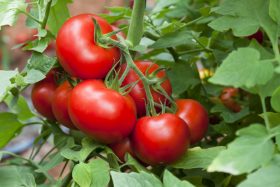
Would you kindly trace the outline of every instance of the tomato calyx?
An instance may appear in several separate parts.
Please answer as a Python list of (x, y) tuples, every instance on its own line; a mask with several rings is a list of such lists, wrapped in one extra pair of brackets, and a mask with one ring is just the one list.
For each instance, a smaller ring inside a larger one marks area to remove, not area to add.
[(105, 34), (102, 34), (102, 32), (100, 26), (95, 18), (92, 18), (94, 25), (94, 42), (99, 46), (106, 49), (111, 48), (116, 46), (121, 49), (123, 49), (123, 45), (120, 45), (120, 42), (117, 41), (111, 38), (113, 36), (122, 31), (121, 29), (119, 30), (113, 31), (109, 33)]

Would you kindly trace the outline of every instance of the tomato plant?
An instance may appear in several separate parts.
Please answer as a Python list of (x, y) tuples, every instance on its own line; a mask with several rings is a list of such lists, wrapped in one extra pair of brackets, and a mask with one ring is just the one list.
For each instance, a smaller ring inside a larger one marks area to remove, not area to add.
[[(155, 2), (143, 0), (125, 1), (124, 6), (112, 7), (98, 15), (91, 12), (84, 12), (71, 16), (68, 7), (72, 1), (36, 0), (1, 0), (0, 16), (2, 67), (0, 74), (0, 148), (0, 186), (56, 186), (67, 187), (114, 186), (118, 187), (129, 186), (193, 186), (254, 187), (265, 186), (278, 187), (280, 183), (280, 124), (280, 52), (279, 48), (280, 8), (279, 0), (196, 0), (179, 0), (173, 1), (159, 0)], [(10, 30), (6, 30), (8, 25), (13, 29), (16, 22), (21, 22), (19, 15), (26, 17), (26, 25), (32, 34), (20, 31), (15, 39), (19, 39), (25, 45), (18, 50), (26, 50), (26, 64), (17, 64), (16, 52), (8, 49)], [(25, 146), (28, 142), (21, 139), (26, 133), (31, 136), (32, 146), (23, 154), (13, 148)], [(48, 48), (55, 48), (56, 53), (49, 53)], [(37, 133), (31, 134), (29, 128), (35, 128)], [(52, 174), (53, 169), (59, 172), (58, 176)], [(97, 6), (93, 0), (89, 6)]]

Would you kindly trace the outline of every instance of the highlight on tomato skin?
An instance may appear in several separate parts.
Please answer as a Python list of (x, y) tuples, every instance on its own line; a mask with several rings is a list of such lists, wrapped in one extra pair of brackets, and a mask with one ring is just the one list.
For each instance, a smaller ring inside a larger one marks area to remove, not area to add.
[[(93, 18), (97, 21), (100, 27), (103, 34), (109, 33), (113, 31), (112, 27), (107, 21), (100, 17), (94, 14), (80, 14), (69, 19), (63, 24), (58, 33), (56, 40), (56, 52), (60, 63), (65, 70), (67, 72), (72, 76), (82, 79), (103, 79), (107, 74), (112, 67), (114, 63), (119, 61), (120, 57), (120, 50), (116, 47), (104, 48), (97, 43), (94, 39), (94, 27)], [(116, 35), (111, 38), (117, 40)]]
[(177, 110), (175, 114), (179, 117), (185, 121), (189, 128), (191, 136), (191, 144), (193, 144), (197, 143), (202, 140), (202, 139), (206, 134), (208, 129), (209, 123), (208, 114), (206, 110), (198, 101), (191, 99), (178, 99), (177, 101), (176, 99)]
[(76, 86), (75, 86), (70, 95), (68, 105), (68, 111), (71, 119), (75, 126), (90, 137), (99, 142), (105, 144), (110, 144), (115, 143), (127, 137), (131, 133), (134, 128), (136, 121), (135, 105), (133, 101), (130, 97), (124, 96), (112, 89), (107, 88), (104, 83), (100, 80), (86, 80), (81, 82)]
[(190, 142), (190, 134), (189, 129), (185, 122), (174, 114), (166, 113), (156, 116), (147, 116), (140, 118), (137, 122), (134, 130), (131, 137), (132, 141), (132, 146), (136, 156), (140, 160), (144, 163), (151, 165), (167, 165), (172, 163), (176, 161), (182, 157), (187, 150), (189, 146)]

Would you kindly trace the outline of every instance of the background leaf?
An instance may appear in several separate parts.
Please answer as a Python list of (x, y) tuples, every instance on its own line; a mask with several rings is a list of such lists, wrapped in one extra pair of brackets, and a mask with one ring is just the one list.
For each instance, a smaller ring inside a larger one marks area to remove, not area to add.
[(226, 85), (224, 86), (242, 87), (249, 88), (253, 87), (257, 85), (263, 85), (267, 83), (272, 77), (274, 69), (272, 63), (266, 62), (260, 62), (260, 55), (258, 51), (254, 49), (250, 48), (239, 48), (238, 50), (230, 53), (228, 57), (224, 60), (222, 64), (217, 70), (213, 77), (210, 78), (209, 81), (215, 84)]
[(272, 158), (274, 150), (274, 145), (269, 136), (264, 126), (255, 124), (240, 130), (236, 133), (239, 137), (229, 144), (227, 149), (223, 151), (216, 157), (208, 168), (208, 172), (218, 171), (232, 174), (233, 175), (237, 175), (250, 172), (258, 168), (268, 162)]
[(162, 187), (162, 184), (159, 179), (157, 179), (154, 175), (143, 172), (137, 173), (133, 172), (129, 173), (121, 173), (113, 171), (111, 171), (112, 180), (113, 180), (114, 187), (129, 187), (133, 186), (138, 187)]
[(2, 26), (7, 25), (11, 26), (16, 22), (18, 15), (20, 12), (20, 10), (24, 12), (27, 6), (25, 2), (25, 0), (0, 0), (0, 31)]
[(23, 124), (19, 122), (16, 115), (12, 113), (0, 113), (0, 148), (3, 148), (18, 132), (23, 126)]
[(166, 187), (172, 187), (170, 186), (175, 187), (194, 187), (194, 185), (193, 185), (187, 181), (183, 180), (181, 180), (176, 177), (170, 172), (167, 170), (164, 171), (163, 182), (163, 186)]
[(219, 146), (215, 147), (206, 149), (202, 149), (199, 147), (197, 147), (189, 149), (183, 157), (175, 163), (171, 165), (171, 167), (183, 169), (191, 169), (198, 168), (207, 169), (208, 167), (211, 163), (217, 156), (221, 151), (225, 149), (225, 147), (220, 147)]

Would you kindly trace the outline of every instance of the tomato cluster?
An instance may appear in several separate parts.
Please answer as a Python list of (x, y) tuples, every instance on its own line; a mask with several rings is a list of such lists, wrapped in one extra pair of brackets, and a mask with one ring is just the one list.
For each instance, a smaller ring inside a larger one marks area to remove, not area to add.
[[(97, 21), (103, 34), (113, 32), (112, 26), (100, 17), (92, 14), (83, 14), (70, 18), (61, 28), (56, 39), (56, 47), (58, 59), (65, 72), (76, 81), (77, 85), (70, 84), (67, 80), (58, 86), (56, 79), (57, 70), (51, 70), (45, 79), (35, 84), (32, 91), (32, 99), (34, 106), (40, 114), (52, 121), (56, 121), (69, 128), (80, 130), (97, 142), (109, 145), (121, 161), (125, 160), (125, 154), (129, 153), (144, 163), (152, 165), (169, 164), (179, 159), (186, 151), (191, 143), (198, 143), (204, 136), (208, 127), (208, 117), (207, 112), (199, 102), (189, 99), (178, 99), (175, 104), (172, 99), (172, 87), (165, 71), (156, 64), (150, 61), (135, 61), (134, 66), (139, 69), (138, 73), (126, 63), (115, 67), (114, 64), (120, 60), (121, 50), (116, 47), (105, 47), (97, 42), (94, 37), (96, 30), (93, 19)], [(144, 83), (138, 74), (140, 72), (149, 80), (154, 80), (149, 86), (153, 103), (159, 104), (154, 106), (156, 114), (151, 113), (146, 105), (149, 101)], [(125, 76), (122, 82), (118, 84), (118, 89), (103, 80), (113, 66), (119, 74), (114, 77), (118, 79)], [(177, 110), (172, 113), (164, 113), (162, 108), (177, 104)], [(111, 36), (112, 39), (117, 40), (116, 36)], [(126, 88), (124, 93), (121, 88)]]

